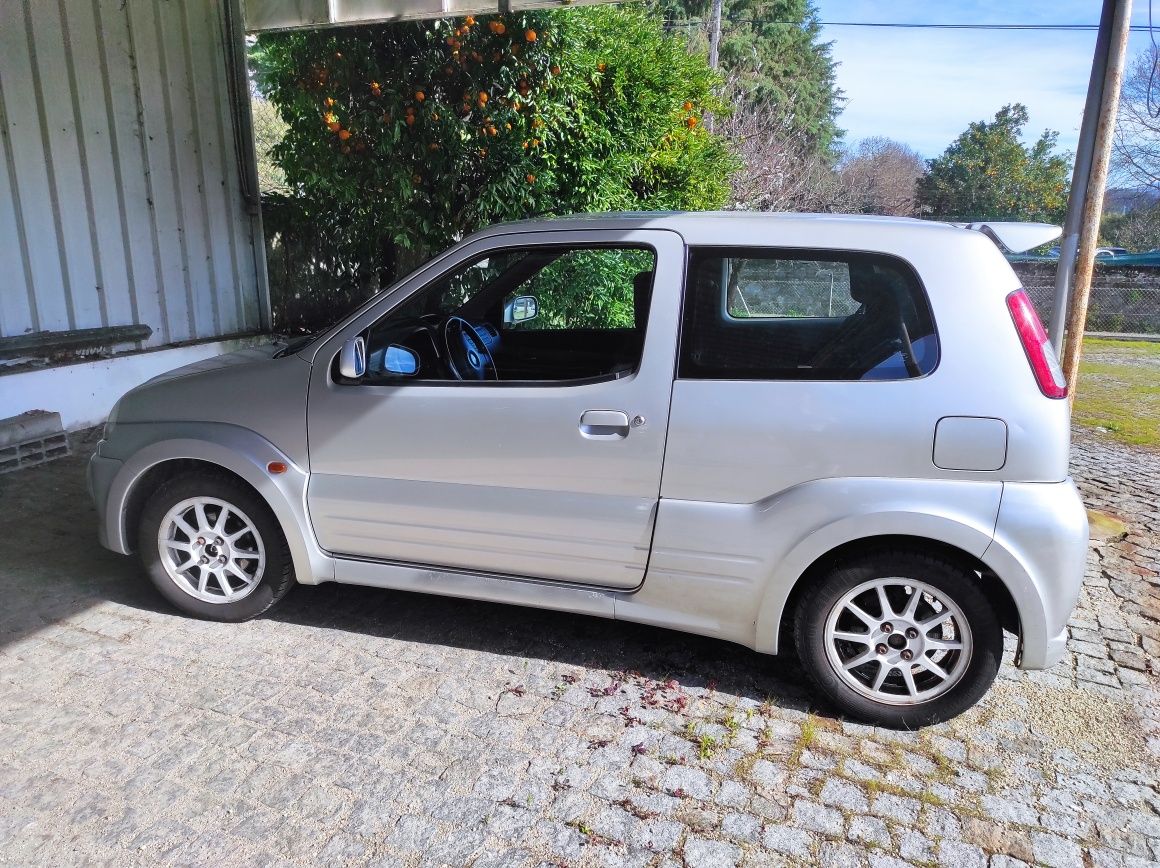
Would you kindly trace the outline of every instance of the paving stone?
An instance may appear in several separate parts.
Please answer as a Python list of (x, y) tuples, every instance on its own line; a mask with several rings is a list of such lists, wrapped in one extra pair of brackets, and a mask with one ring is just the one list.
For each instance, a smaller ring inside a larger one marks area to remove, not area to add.
[(1053, 834), (1041, 832), (1032, 832), (1030, 836), (1033, 850), (1036, 861), (1044, 864), (1052, 868), (1070, 868), (1083, 865), (1082, 850), (1078, 844)]
[(712, 787), (709, 777), (701, 770), (682, 766), (671, 766), (664, 775), (661, 782), (662, 789), (671, 794), (682, 794), (699, 799), (707, 799), (711, 793)]
[(883, 847), (889, 847), (891, 843), (890, 832), (885, 822), (877, 818), (862, 816), (851, 817), (847, 834), (849, 839), (856, 843), (872, 844)]
[(868, 801), (864, 792), (854, 784), (839, 778), (830, 778), (824, 785), (820, 794), (821, 801), (825, 804), (849, 812), (862, 813), (869, 810)]
[(751, 815), (737, 814), (728, 814), (723, 818), (721, 830), (724, 835), (733, 840), (749, 843), (755, 842), (760, 838), (762, 826), (761, 822), (758, 818)]
[(861, 868), (866, 864), (862, 849), (849, 844), (830, 841), (821, 844), (818, 850), (818, 864), (834, 868)]
[(813, 840), (808, 832), (801, 829), (774, 825), (765, 827), (762, 839), (763, 845), (770, 850), (803, 859), (807, 859), (811, 856)]
[(805, 800), (800, 800), (795, 803), (791, 812), (792, 819), (799, 825), (808, 830), (834, 836), (839, 836), (843, 835), (844, 819), (839, 811)]
[(874, 797), (870, 810), (876, 815), (900, 823), (911, 825), (917, 822), (922, 803), (917, 800), (886, 793), (880, 793)]
[(899, 853), (903, 859), (913, 862), (929, 863), (935, 861), (935, 844), (930, 839), (918, 832), (905, 829), (899, 832)]
[(691, 837), (686, 840), (684, 847), (684, 858), (687, 868), (732, 868), (738, 864), (743, 852), (736, 846), (722, 842), (695, 837)]
[[(1129, 518), (1129, 538), (1093, 546), (1064, 662), (1044, 674), (1013, 669), (1010, 637), (1001, 671), (1003, 699), (982, 715), (912, 733), (832, 720), (792, 665), (774, 668), (742, 647), (627, 624), (463, 601), (327, 585), (296, 589), (270, 617), (237, 626), (179, 618), (159, 604), (132, 560), (93, 552), (89, 533), (96, 518), (84, 495), (82, 463), (92, 444), (79, 437), (75, 456), (3, 477), (0, 546), (0, 858), (12, 864), (406, 865), (683, 867), (687, 865), (983, 865), (1153, 866), (1160, 863), (1160, 626), (1160, 604), (1160, 457), (1076, 434), (1073, 469), (1087, 503)], [(1037, 720), (1039, 694), (1111, 704), (1138, 717), (1144, 745), (1124, 766), (1092, 767), (1077, 746)], [(689, 724), (721, 741), (704, 760), (687, 734)], [(817, 702), (814, 742), (798, 752), (806, 711)], [(726, 717), (741, 721), (727, 746)], [(664, 706), (680, 695), (684, 708)]]
[(987, 816), (999, 822), (1012, 823), (1027, 825), (1037, 825), (1039, 813), (1030, 805), (1025, 802), (994, 796), (983, 796), (981, 802), (983, 810)]
[(938, 844), (937, 857), (938, 864), (952, 868), (986, 868), (988, 861), (988, 857), (982, 849), (976, 846), (958, 841), (944, 840)]

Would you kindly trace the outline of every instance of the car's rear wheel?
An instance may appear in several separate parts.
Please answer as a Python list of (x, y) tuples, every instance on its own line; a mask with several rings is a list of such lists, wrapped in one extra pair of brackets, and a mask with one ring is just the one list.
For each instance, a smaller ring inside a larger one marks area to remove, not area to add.
[(840, 563), (821, 576), (802, 595), (796, 610), (795, 637), (800, 660), (812, 680), (841, 711), (866, 722), (894, 728), (912, 728), (947, 720), (970, 708), (988, 691), (997, 674), (1003, 652), (1003, 636), (998, 616), (979, 586), (978, 577), (968, 568), (946, 558), (905, 550), (884, 550)]
[(244, 621), (264, 613), (293, 587), (294, 576), (286, 539), (269, 507), (249, 488), (228, 476), (194, 471), (170, 479), (149, 497), (142, 511), (138, 532), (139, 554), (148, 575), (161, 594), (181, 611), (201, 618), (231, 622)]

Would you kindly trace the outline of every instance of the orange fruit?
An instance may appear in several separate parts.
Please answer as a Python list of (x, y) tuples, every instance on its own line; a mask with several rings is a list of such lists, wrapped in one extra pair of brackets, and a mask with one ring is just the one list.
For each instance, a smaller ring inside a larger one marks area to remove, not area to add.
[(557, 65), (553, 65), (550, 69), (551, 75), (559, 75), (561, 72), (561, 68)]
[(503, 35), (506, 31), (506, 26), (501, 22), (496, 22), (496, 27), (495, 25), (494, 32), (498, 35)]
[(690, 101), (685, 101), (683, 104), (683, 110), (687, 112), (692, 111), (693, 107), (693, 103)]
[(414, 125), (415, 121), (415, 115), (410, 114), (405, 117), (405, 124), (410, 127)]
[(331, 107), (335, 105), (335, 101), (332, 97), (327, 97), (324, 101), (324, 106)]
[(686, 126), (690, 129), (694, 128), (698, 122), (696, 117), (691, 116), (686, 119)]
[(536, 41), (538, 37), (536, 31), (532, 29), (526, 30), (524, 35), (527, 42), (531, 43)]
[(604, 72), (606, 69), (606, 64), (603, 62), (601, 62), (597, 64), (597, 68), (599, 72)]
[(424, 91), (420, 90), (417, 90), (414, 95), (415, 99), (420, 103), (424, 101), (426, 97)]
[(526, 174), (526, 179), (529, 184), (533, 184), (536, 180), (536, 176), (531, 173)]
[(332, 121), (327, 124), (328, 129), (332, 132), (339, 133), (341, 129), (341, 124), (337, 121)]
[(429, 145), (429, 150), (433, 152), (439, 150), (439, 144), (434, 142)]
[(473, 26), (476, 22), (473, 16), (468, 15), (464, 22), (465, 26), (469, 27)]
[(486, 104), (489, 99), (488, 93), (484, 91), (480, 91), (478, 95), (478, 101), (482, 104)]
[(349, 139), (352, 134), (350, 130), (346, 129), (340, 129), (338, 132), (338, 136), (340, 140), (345, 141)]
[(412, 177), (413, 184), (417, 185), (422, 182), (422, 176), (416, 172)]

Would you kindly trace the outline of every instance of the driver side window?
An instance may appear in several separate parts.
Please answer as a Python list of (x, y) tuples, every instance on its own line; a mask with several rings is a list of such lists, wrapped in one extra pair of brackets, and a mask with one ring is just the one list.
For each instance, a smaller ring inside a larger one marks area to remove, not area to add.
[[(641, 358), (656, 259), (654, 250), (637, 246), (583, 246), (553, 245), (497, 250), (467, 262), (420, 290), (374, 324), (367, 332), (367, 374), (361, 382), (396, 385), (408, 382), (582, 382), (623, 376), (636, 371)], [(410, 375), (397, 360), (412, 355), (418, 369)]]

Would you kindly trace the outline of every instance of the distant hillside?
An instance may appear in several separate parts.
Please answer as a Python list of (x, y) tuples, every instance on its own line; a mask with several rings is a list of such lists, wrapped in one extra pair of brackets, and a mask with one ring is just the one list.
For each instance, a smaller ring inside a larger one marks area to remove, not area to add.
[(1143, 207), (1147, 207), (1160, 200), (1160, 191), (1155, 188), (1123, 188), (1110, 188), (1106, 190), (1104, 205), (1104, 212), (1110, 214), (1123, 214)]

